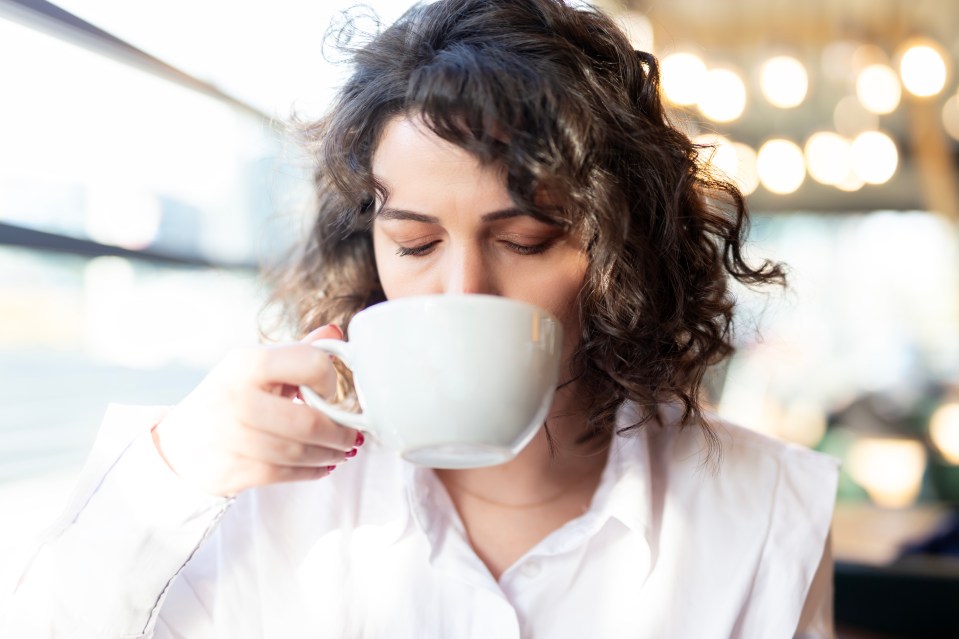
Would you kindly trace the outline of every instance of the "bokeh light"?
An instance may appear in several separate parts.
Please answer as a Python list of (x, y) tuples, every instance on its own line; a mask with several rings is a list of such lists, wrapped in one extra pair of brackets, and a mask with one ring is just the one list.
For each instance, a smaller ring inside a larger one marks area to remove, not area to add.
[(921, 481), (926, 463), (926, 452), (921, 443), (910, 439), (878, 438), (863, 438), (856, 442), (851, 448), (847, 462), (847, 466), (853, 479), (865, 489), (871, 499), (879, 506), (891, 508), (904, 507), (916, 502), (921, 486)]
[(760, 73), (760, 83), (763, 94), (770, 103), (780, 108), (793, 108), (802, 103), (806, 96), (808, 89), (808, 74), (803, 64), (795, 58), (790, 56), (777, 56), (768, 60), (762, 65)]
[(930, 436), (937, 449), (950, 464), (959, 465), (959, 402), (950, 402), (939, 406), (934, 412), (930, 419)]
[(805, 164), (802, 150), (794, 142), (784, 139), (773, 139), (764, 143), (759, 150), (757, 158), (757, 170), (760, 181), (767, 190), (779, 194), (788, 194), (796, 191), (805, 179)]
[(838, 40), (826, 44), (822, 50), (820, 64), (822, 74), (831, 81), (837, 83), (845, 83), (849, 77), (853, 77), (857, 70), (854, 65), (854, 55), (860, 43), (850, 40)]
[(754, 192), (759, 184), (759, 179), (757, 169), (757, 153), (749, 146), (745, 144), (736, 142), (732, 146), (736, 153), (737, 163), (736, 173), (733, 177), (735, 182), (744, 195), (748, 195)]
[(929, 97), (939, 94), (945, 86), (947, 73), (946, 63), (938, 48), (931, 43), (920, 42), (910, 45), (902, 55), (899, 67), (902, 83), (909, 92), (919, 97)]
[(949, 135), (955, 140), (959, 141), (959, 95), (954, 95), (947, 100), (944, 105), (942, 111), (942, 120), (944, 128)]
[(633, 47), (638, 50), (650, 52), (654, 50), (654, 32), (652, 24), (648, 17), (644, 14), (637, 11), (627, 11), (620, 16), (620, 21), (627, 34)]
[(836, 133), (828, 131), (819, 131), (810, 136), (805, 145), (804, 152), (808, 174), (815, 180), (825, 185), (836, 185), (843, 181), (850, 173), (852, 169), (851, 143)]
[(833, 112), (833, 120), (836, 131), (841, 135), (851, 138), (864, 131), (877, 130), (879, 126), (879, 116), (865, 108), (856, 95), (846, 95), (836, 105)]
[(861, 189), (865, 186), (865, 182), (850, 167), (850, 170), (842, 180), (834, 185), (838, 189), (845, 192), (855, 192)]
[(721, 175), (716, 177), (730, 178), (734, 175), (737, 168), (737, 159), (735, 150), (728, 139), (718, 134), (707, 133), (696, 136), (693, 140), (695, 144), (705, 147), (700, 150), (700, 161), (702, 165), (714, 171), (718, 171)]
[(826, 432), (827, 426), (827, 418), (821, 407), (809, 402), (798, 402), (788, 407), (783, 413), (777, 427), (777, 434), (785, 440), (805, 446), (813, 447), (821, 441)]
[(901, 96), (901, 88), (898, 76), (892, 68), (883, 64), (874, 64), (864, 68), (859, 74), (856, 81), (856, 90), (858, 98), (866, 109), (877, 114), (887, 114), (893, 112), (898, 106)]
[(745, 86), (738, 73), (729, 69), (717, 68), (707, 72), (698, 103), (701, 112), (708, 118), (716, 122), (728, 122), (738, 119), (743, 112), (746, 102), (746, 91)]
[(665, 57), (660, 61), (661, 81), (662, 89), (668, 100), (674, 104), (686, 106), (696, 104), (699, 99), (707, 71), (705, 64), (699, 57), (692, 53), (678, 52)]
[(707, 133), (696, 136), (693, 140), (696, 144), (708, 147), (700, 150), (700, 163), (719, 173), (716, 177), (732, 181), (744, 195), (749, 195), (755, 191), (759, 183), (756, 167), (756, 152), (746, 144), (731, 141), (718, 134)]
[(898, 151), (895, 143), (887, 134), (877, 131), (867, 131), (856, 137), (852, 143), (852, 162), (855, 173), (865, 182), (869, 184), (882, 184), (886, 182), (895, 174), (898, 164)]

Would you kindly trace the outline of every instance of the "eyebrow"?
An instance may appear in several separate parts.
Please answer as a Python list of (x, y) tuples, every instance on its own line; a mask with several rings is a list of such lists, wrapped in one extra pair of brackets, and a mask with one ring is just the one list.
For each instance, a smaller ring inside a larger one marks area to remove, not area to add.
[[(402, 220), (433, 224), (439, 223), (439, 218), (411, 211), (389, 207), (383, 207), (376, 213), (375, 217), (384, 220)], [(540, 219), (515, 207), (511, 207), (484, 214), (480, 220), (484, 222), (491, 222), (499, 220), (524, 216), (539, 220)]]

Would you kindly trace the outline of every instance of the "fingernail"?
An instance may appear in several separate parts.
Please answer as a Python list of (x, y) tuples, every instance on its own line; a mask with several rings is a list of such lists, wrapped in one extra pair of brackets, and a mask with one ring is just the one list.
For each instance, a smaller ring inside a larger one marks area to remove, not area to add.
[(363, 445), (365, 441), (365, 439), (362, 433), (361, 432), (357, 432), (357, 434), (355, 442), (355, 447), (359, 447)]
[(332, 465), (327, 467), (327, 471), (331, 473), (332, 472), (336, 469), (336, 468), (337, 467)]
[(345, 457), (347, 458), (351, 458), (356, 456), (358, 452), (356, 448), (353, 449), (345, 453)]

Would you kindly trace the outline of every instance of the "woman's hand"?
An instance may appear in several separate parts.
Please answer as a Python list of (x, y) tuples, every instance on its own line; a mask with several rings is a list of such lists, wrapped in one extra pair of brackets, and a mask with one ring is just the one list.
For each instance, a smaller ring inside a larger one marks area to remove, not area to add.
[(335, 393), (336, 375), (328, 355), (309, 344), (321, 338), (342, 339), (342, 331), (331, 325), (316, 329), (301, 342), (287, 345), (245, 348), (232, 353), (211, 371), (201, 383), (153, 429), (154, 443), (171, 469), (183, 479), (211, 494), (230, 496), (252, 486), (325, 477), (338, 464), (354, 454), (362, 439), (356, 430), (338, 425), (310, 406), (292, 401), (299, 385), (307, 385), (326, 397)]

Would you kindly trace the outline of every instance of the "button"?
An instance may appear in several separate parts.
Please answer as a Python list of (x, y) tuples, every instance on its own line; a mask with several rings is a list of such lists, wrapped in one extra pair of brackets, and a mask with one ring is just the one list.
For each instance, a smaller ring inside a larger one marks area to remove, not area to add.
[(541, 572), (541, 566), (539, 561), (531, 560), (525, 563), (519, 568), (522, 575), (528, 578), (536, 578)]

